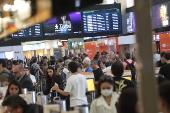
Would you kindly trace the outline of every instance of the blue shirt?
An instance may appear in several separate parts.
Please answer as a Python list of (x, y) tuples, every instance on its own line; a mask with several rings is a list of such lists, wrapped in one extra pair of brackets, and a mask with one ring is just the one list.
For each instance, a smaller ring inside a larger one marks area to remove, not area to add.
[(85, 72), (93, 72), (93, 69), (90, 67), (88, 67)]

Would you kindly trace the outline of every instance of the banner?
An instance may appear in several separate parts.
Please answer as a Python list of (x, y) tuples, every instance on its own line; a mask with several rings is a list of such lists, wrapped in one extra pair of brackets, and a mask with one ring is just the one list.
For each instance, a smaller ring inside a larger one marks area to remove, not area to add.
[(88, 53), (88, 57), (91, 59), (93, 59), (96, 53), (96, 42), (87, 42), (89, 43), (84, 43), (85, 52)]
[(160, 52), (170, 52), (170, 35), (168, 34), (161, 34), (160, 37)]

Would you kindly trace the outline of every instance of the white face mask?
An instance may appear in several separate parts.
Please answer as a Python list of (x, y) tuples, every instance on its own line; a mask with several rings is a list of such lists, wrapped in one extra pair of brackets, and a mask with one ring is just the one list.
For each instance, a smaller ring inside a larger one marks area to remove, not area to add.
[(106, 97), (111, 95), (113, 91), (113, 89), (103, 89), (105, 90), (101, 89), (101, 93), (103, 96), (107, 96)]

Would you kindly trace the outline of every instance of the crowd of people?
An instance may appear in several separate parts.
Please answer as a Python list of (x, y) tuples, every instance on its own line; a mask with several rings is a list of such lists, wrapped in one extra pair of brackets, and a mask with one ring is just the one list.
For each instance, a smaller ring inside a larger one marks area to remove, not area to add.
[[(46, 81), (40, 94), (43, 95), (47, 95), (53, 92), (57, 92), (62, 99), (69, 100), (69, 106), (68, 110), (72, 110), (77, 106), (88, 105), (86, 93), (88, 90), (88, 85), (86, 81), (86, 77), (80, 73), (85, 72), (90, 72), (94, 74), (95, 86), (96, 91), (95, 95), (95, 99), (91, 102), (90, 113), (138, 113), (138, 106), (137, 104), (138, 100), (136, 91), (137, 83), (137, 76), (136, 72), (137, 64), (135, 56), (129, 53), (125, 53), (125, 57), (121, 58), (118, 52), (112, 52), (108, 53), (104, 51), (103, 53), (97, 52), (93, 60), (90, 60), (87, 53), (78, 54), (78, 56), (70, 55), (59, 59), (55, 59), (54, 57), (47, 58), (46, 56), (37, 58), (35, 57), (29, 60), (26, 57), (24, 61), (20, 60), (17, 61), (13, 60), (8, 60), (0, 59), (0, 81), (2, 86), (8, 86), (7, 90), (6, 95), (2, 95), (4, 99), (2, 105), (7, 107), (3, 113), (7, 113), (12, 110), (19, 110), (23, 112), (14, 112), (17, 113), (27, 113), (28, 106), (23, 99), (15, 95), (22, 94), (22, 89), (26, 88), (30, 91), (36, 91), (36, 86), (41, 79), (41, 77), (45, 77)], [(165, 113), (169, 113), (170, 99), (169, 100), (170, 91), (170, 87), (169, 76), (170, 72), (169, 70), (170, 57), (170, 53), (161, 53), (161, 59), (156, 64), (159, 66), (161, 66), (158, 79), (159, 91), (159, 98), (160, 110)], [(132, 80), (128, 80), (122, 77), (125, 70), (130, 70), (132, 75)], [(106, 74), (107, 71), (111, 71), (112, 76)], [(36, 107), (30, 106), (33, 110)]]

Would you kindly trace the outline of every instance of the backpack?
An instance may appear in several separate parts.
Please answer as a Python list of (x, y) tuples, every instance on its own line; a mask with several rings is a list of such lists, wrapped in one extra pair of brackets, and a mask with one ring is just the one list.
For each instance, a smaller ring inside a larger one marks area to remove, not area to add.
[(35, 75), (38, 70), (37, 70), (33, 68), (34, 64), (32, 64), (30, 68), (30, 74), (35, 76)]
[(63, 71), (63, 68), (60, 72), (61, 74), (62, 80), (63, 78), (64, 83), (66, 83), (66, 75)]
[(8, 72), (6, 71), (2, 71), (0, 74), (0, 75), (4, 73), (8, 74), (9, 75), (8, 82), (9, 82), (15, 79), (15, 77), (12, 72), (13, 71)]
[(128, 64), (127, 65), (125, 69), (126, 70), (131, 70), (132, 80), (134, 80), (136, 75), (136, 69), (134, 65), (134, 61), (132, 61), (132, 63), (127, 62), (129, 61), (124, 61)]

